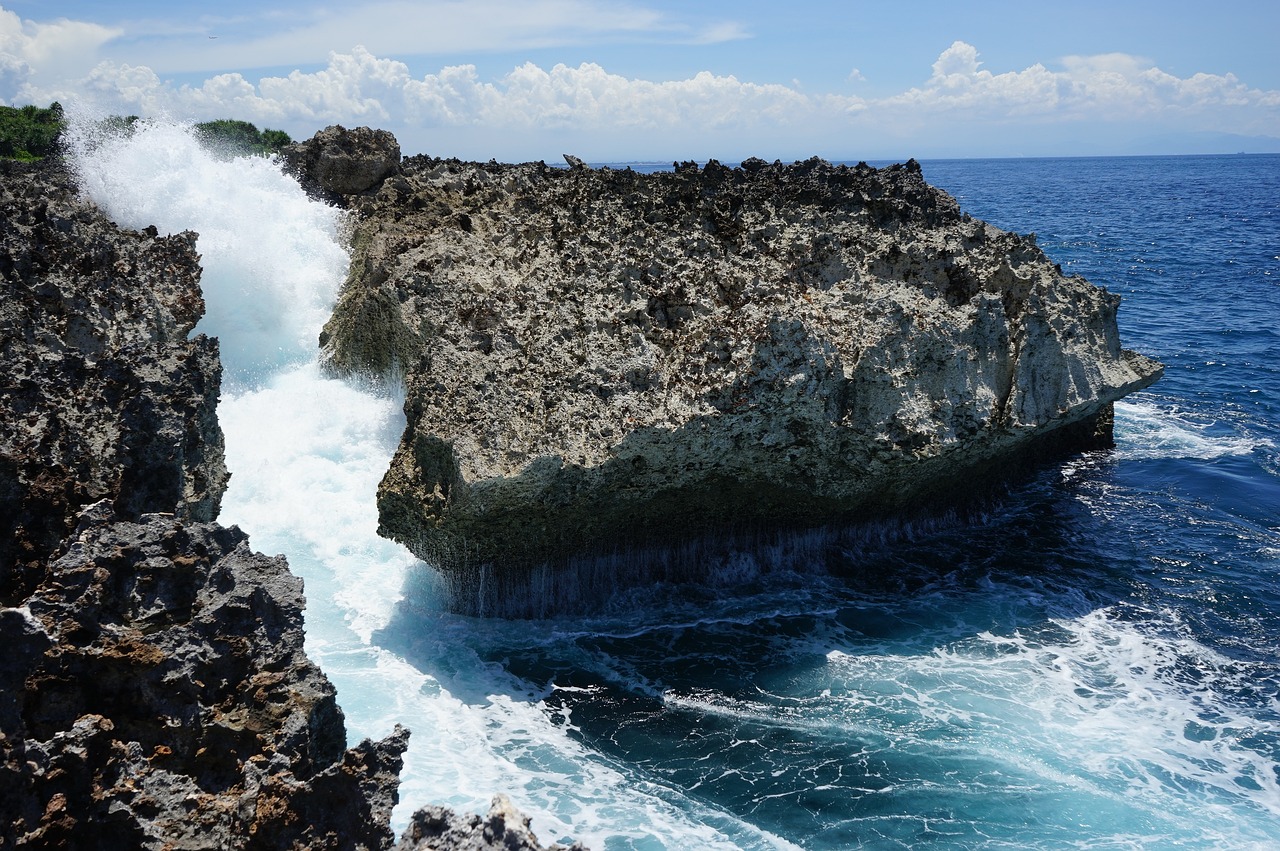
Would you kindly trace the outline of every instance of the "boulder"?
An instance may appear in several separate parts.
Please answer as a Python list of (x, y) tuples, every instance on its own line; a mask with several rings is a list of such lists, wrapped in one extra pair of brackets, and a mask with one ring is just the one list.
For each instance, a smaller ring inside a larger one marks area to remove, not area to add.
[(483, 818), (476, 814), (460, 815), (447, 808), (436, 806), (425, 807), (415, 812), (408, 827), (395, 847), (395, 851), (440, 851), (445, 848), (460, 851), (587, 851), (578, 841), (568, 846), (553, 844), (544, 848), (530, 828), (530, 818), (522, 814), (504, 794), (494, 795), (489, 811)]
[(1053, 265), (1030, 237), (1008, 233), (965, 215), (951, 196), (926, 184), (916, 162), (883, 168), (834, 166), (816, 159), (790, 165), (752, 160), (737, 168), (683, 162), (671, 173), (471, 163), (414, 156), (382, 189), (351, 203), (359, 213), (351, 274), (323, 338), (330, 364), (338, 373), (405, 374), (408, 427), (378, 493), (381, 531), (441, 570), (454, 586), (456, 609), (527, 616), (595, 602), (614, 587), (706, 570), (704, 542), (852, 524), (947, 508), (1050, 453), (1108, 444), (1111, 402), (1158, 379), (1161, 365), (1121, 347), (1116, 321), (1119, 297)]
[(354, 195), (368, 191), (397, 171), (401, 157), (399, 145), (393, 134), (387, 131), (361, 127), (349, 130), (339, 125), (333, 125), (318, 133), (309, 140), (284, 147), (281, 153), (286, 168), (298, 178), (307, 189), (328, 196)]

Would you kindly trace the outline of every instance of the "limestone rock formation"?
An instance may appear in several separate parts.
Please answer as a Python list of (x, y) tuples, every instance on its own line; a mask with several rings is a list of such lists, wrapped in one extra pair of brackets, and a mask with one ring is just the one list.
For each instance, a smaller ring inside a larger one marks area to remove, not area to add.
[[(1159, 364), (1121, 347), (1116, 322), (1118, 297), (1054, 266), (1030, 237), (1007, 233), (962, 213), (954, 199), (926, 183), (916, 162), (881, 169), (835, 166), (816, 159), (788, 166), (749, 159), (740, 168), (679, 163), (674, 173), (471, 163), (414, 156), (376, 192), (347, 201), (360, 215), (351, 274), (322, 340), (338, 372), (405, 372), (408, 428), (379, 492), (381, 529), (455, 580), (459, 609), (536, 615), (542, 599), (587, 600), (621, 576), (603, 576), (599, 566), (644, 546), (670, 547), (710, 537), (869, 520), (963, 499), (977, 481), (996, 480), (1050, 450), (1108, 442), (1110, 403), (1160, 376)], [(586, 573), (564, 567), (598, 555)]]
[(347, 751), (343, 719), (331, 684), (303, 652), (302, 585), (283, 560), (252, 553), (244, 533), (212, 524), (186, 523), (170, 515), (146, 515), (135, 522), (121, 520), (105, 501), (86, 508), (80, 526), (24, 607), (0, 610), (4, 633), (16, 639), (0, 673), (6, 702), (0, 707), (0, 795), (5, 847), (228, 848), (384, 848), (393, 840), (388, 824), (408, 735), (402, 728), (383, 743), (366, 742)]
[(221, 375), (217, 343), (203, 335), (187, 339), (204, 310), (194, 233), (121, 232), (98, 211), (79, 201), (68, 176), (55, 162), (29, 165), (0, 161), (0, 428), (0, 600), (18, 600), (38, 581), (39, 567), (73, 527), (81, 507), (108, 497), (126, 514), (166, 511), (200, 522), (215, 518), (227, 478), (216, 411)]
[(288, 146), (281, 153), (287, 170), (299, 177), (305, 187), (326, 196), (350, 195), (368, 191), (397, 170), (401, 157), (398, 142), (390, 132), (362, 127), (349, 130), (335, 124), (318, 133), (311, 139)]

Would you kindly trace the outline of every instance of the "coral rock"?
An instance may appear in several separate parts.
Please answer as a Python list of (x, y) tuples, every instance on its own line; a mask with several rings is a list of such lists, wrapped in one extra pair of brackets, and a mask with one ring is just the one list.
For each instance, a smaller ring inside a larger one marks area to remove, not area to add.
[[(363, 219), (355, 234), (352, 272), (323, 340), (335, 371), (406, 374), (408, 428), (379, 490), (380, 529), (441, 569), (454, 585), (457, 609), (522, 615), (544, 614), (546, 601), (590, 603), (614, 585), (671, 577), (708, 560), (695, 547), (677, 555), (688, 542), (866, 521), (949, 505), (1051, 452), (1108, 443), (1111, 402), (1158, 379), (1161, 365), (1121, 347), (1116, 321), (1119, 297), (1055, 267), (1034, 242), (963, 215), (954, 199), (926, 183), (916, 162), (884, 168), (834, 166), (816, 159), (788, 166), (752, 160), (737, 168), (686, 163), (659, 175), (571, 166), (481, 164), (413, 157), (378, 191), (349, 201)], [(626, 559), (647, 547), (666, 551), (656, 558)]]

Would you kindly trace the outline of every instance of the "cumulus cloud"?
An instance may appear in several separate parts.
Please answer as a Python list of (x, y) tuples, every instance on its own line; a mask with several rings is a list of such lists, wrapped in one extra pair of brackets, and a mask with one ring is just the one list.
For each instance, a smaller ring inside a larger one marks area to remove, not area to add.
[(59, 19), (52, 22), (40, 23), (22, 19), (13, 12), (0, 8), (0, 87), (0, 94), (20, 101), (29, 86), (38, 84), (40, 80), (83, 76), (93, 66), (95, 54), (100, 47), (121, 35), (121, 30), (92, 23)]
[(378, 57), (360, 46), (350, 53), (332, 55), (326, 68), (319, 71), (261, 78), (256, 85), (237, 73), (212, 77), (199, 87), (172, 87), (147, 68), (103, 63), (86, 79), (84, 88), (114, 106), (192, 118), (213, 112), (237, 112), (261, 119), (312, 121), (406, 121), (433, 127), (476, 125), (513, 128), (580, 127), (591, 129), (644, 127), (651, 128), (747, 126), (767, 122), (785, 122), (816, 110), (820, 103), (785, 85), (744, 82), (734, 77), (701, 72), (686, 80), (655, 82), (612, 74), (594, 62), (572, 67), (560, 64), (546, 70), (528, 61), (494, 82), (482, 81), (474, 65), (450, 66), (416, 79), (403, 62)]
[[(973, 118), (1014, 118), (1037, 114), (1059, 122), (1085, 118), (1097, 120), (1132, 120), (1140, 116), (1178, 112), (1227, 112), (1240, 108), (1275, 109), (1280, 103), (1280, 92), (1250, 89), (1233, 75), (1198, 74), (1184, 79), (1164, 72), (1143, 58), (1121, 53), (1090, 56), (1068, 56), (1061, 61), (1063, 69), (1055, 72), (1038, 63), (1020, 71), (995, 73), (983, 68), (976, 47), (957, 40), (939, 56), (926, 83), (883, 101), (882, 106), (933, 114), (964, 113)], [(1280, 128), (1273, 113), (1270, 118), (1273, 130)]]
[[(305, 135), (329, 123), (374, 124), (395, 131), (409, 150), (453, 139), (492, 147), (452, 151), (473, 157), (538, 155), (547, 139), (589, 139), (598, 142), (602, 152), (637, 153), (642, 144), (658, 156), (696, 149), (723, 157), (782, 149), (788, 153), (866, 151), (873, 142), (888, 140), (896, 150), (916, 151), (970, 134), (975, 140), (995, 126), (1011, 128), (1026, 137), (1051, 138), (1056, 128), (1142, 121), (1183, 128), (1280, 135), (1280, 92), (1252, 89), (1231, 75), (1198, 74), (1180, 79), (1139, 58), (1123, 54), (1065, 58), (1056, 71), (1038, 63), (1022, 70), (996, 72), (985, 67), (975, 46), (958, 41), (940, 53), (924, 83), (889, 97), (875, 99), (839, 94), (809, 94), (797, 85), (761, 84), (703, 71), (684, 79), (658, 81), (622, 76), (594, 63), (545, 67), (527, 61), (498, 78), (483, 78), (474, 65), (452, 65), (419, 77), (403, 62), (361, 47), (331, 54), (323, 69), (250, 79), (239, 73), (218, 74), (197, 85), (174, 85), (145, 66), (104, 62), (69, 89), (45, 89), (43, 101), (88, 93), (108, 110), (200, 120), (232, 116)], [(0, 81), (24, 74), (21, 64), (0, 65)]]

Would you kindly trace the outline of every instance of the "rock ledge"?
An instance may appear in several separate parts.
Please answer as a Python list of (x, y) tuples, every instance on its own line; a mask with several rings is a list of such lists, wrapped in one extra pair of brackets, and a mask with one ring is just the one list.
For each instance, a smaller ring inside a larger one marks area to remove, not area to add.
[(1054, 266), (1030, 237), (1007, 233), (963, 214), (952, 197), (926, 184), (915, 161), (883, 169), (835, 166), (816, 159), (790, 165), (751, 160), (738, 168), (684, 163), (670, 174), (411, 158), (376, 190), (347, 200), (360, 214), (352, 272), (322, 340), (336, 371), (406, 374), (408, 429), (379, 491), (381, 530), (454, 578), (461, 610), (539, 615), (544, 601), (591, 603), (608, 585), (655, 578), (628, 574), (628, 553), (706, 540), (877, 520), (964, 501), (975, 487), (1056, 452), (1109, 444), (1111, 402), (1158, 379), (1161, 365), (1121, 347), (1116, 321), (1119, 298)]

